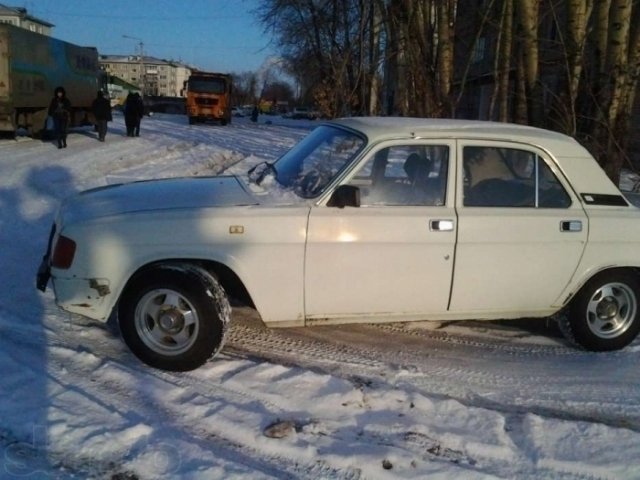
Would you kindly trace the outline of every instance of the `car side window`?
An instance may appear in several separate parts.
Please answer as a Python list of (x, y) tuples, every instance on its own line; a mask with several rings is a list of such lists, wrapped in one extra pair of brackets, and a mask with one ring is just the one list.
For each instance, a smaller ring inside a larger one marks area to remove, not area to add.
[(449, 159), (449, 147), (440, 145), (396, 146), (385, 148), (372, 155), (351, 180), (350, 184), (359, 187), (361, 206), (393, 206), (397, 205), (436, 206), (444, 205), (445, 201)]
[(570, 197), (546, 162), (534, 152), (518, 149), (481, 146), (468, 146), (463, 149), (464, 186), (463, 195), (463, 205), (469, 206), (552, 208), (568, 208), (571, 203)]

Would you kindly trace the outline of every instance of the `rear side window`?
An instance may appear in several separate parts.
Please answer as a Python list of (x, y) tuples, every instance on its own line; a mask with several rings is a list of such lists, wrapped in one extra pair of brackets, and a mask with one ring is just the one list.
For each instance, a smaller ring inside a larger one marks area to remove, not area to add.
[(571, 204), (570, 197), (546, 162), (534, 152), (518, 149), (481, 146), (467, 146), (463, 150), (464, 186), (464, 206), (501, 207), (558, 208), (568, 208)]

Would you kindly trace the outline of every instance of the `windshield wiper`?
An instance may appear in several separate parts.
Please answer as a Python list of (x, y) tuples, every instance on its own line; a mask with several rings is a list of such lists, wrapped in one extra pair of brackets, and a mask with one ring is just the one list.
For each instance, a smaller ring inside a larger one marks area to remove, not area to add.
[[(259, 185), (260, 185), (266, 176), (271, 173), (277, 181), (277, 171), (274, 163), (264, 161), (259, 163), (247, 171), (248, 178), (252, 181)], [(264, 167), (259, 171), (253, 175), (260, 166)]]

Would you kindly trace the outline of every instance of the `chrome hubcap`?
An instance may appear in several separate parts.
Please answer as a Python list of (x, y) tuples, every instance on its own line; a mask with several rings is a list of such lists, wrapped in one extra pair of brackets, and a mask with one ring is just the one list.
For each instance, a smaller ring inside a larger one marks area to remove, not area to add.
[(596, 290), (590, 300), (587, 307), (587, 318), (589, 329), (597, 336), (604, 339), (609, 339), (617, 337), (623, 334), (633, 323), (636, 315), (637, 307), (637, 301), (635, 293), (625, 284), (621, 283), (609, 283)]
[(170, 309), (172, 310), (165, 311), (161, 314), (158, 322), (158, 326), (168, 334), (175, 334), (179, 332), (184, 326), (184, 316), (178, 311), (174, 309)]
[(597, 314), (599, 319), (604, 320), (612, 319), (617, 315), (618, 311), (618, 305), (614, 298), (610, 297), (606, 297), (599, 303), (596, 309)]
[(188, 350), (194, 343), (197, 337), (199, 329), (199, 320), (197, 312), (189, 300), (178, 292), (168, 289), (155, 289), (144, 295), (138, 303), (135, 314), (135, 326), (138, 334), (147, 347), (160, 354), (167, 355), (178, 355)]

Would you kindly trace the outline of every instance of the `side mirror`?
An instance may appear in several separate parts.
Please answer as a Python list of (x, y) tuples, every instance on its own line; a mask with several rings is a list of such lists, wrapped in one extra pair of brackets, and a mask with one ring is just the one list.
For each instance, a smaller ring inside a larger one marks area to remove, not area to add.
[(360, 207), (360, 190), (358, 187), (350, 185), (340, 185), (333, 193), (326, 206), (339, 208), (350, 207)]

